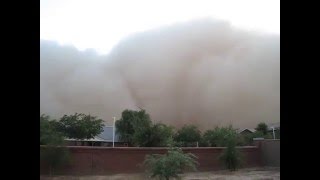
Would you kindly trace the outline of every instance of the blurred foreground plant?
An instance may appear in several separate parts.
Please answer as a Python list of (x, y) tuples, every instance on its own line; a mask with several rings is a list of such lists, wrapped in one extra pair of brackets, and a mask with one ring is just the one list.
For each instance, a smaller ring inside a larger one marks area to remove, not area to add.
[(164, 179), (169, 180), (170, 177), (178, 177), (178, 174), (180, 174), (187, 170), (196, 170), (196, 166), (198, 163), (196, 160), (196, 156), (190, 153), (183, 153), (183, 151), (179, 148), (174, 147), (170, 147), (170, 148), (166, 154), (158, 154), (146, 155), (145, 159), (144, 164), (146, 167), (148, 172), (151, 173), (151, 177), (159, 177), (160, 179)]

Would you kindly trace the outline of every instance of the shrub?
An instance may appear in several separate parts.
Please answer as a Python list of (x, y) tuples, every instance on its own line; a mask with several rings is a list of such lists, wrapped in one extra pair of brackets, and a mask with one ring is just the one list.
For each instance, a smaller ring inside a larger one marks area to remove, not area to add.
[(227, 147), (223, 152), (221, 156), (219, 157), (220, 159), (230, 171), (234, 171), (238, 169), (242, 164), (243, 157), (239, 150), (239, 149), (236, 148), (237, 142), (238, 141), (236, 131), (228, 131), (224, 136), (226, 140)]
[(196, 164), (198, 164), (198, 162), (194, 159), (198, 158), (196, 156), (190, 153), (183, 153), (183, 151), (179, 148), (170, 148), (167, 153), (162, 155), (158, 154), (147, 155), (145, 159), (144, 164), (147, 169), (148, 172), (151, 173), (151, 177), (159, 177), (160, 179), (164, 179), (169, 180), (170, 177), (178, 177), (178, 174), (183, 173), (186, 169), (196, 170)]
[(224, 163), (227, 169), (232, 170), (230, 171), (235, 171), (240, 165), (241, 167), (242, 161), (242, 160), (240, 152), (235, 146), (228, 146), (220, 158)]
[(242, 155), (238, 149), (236, 147), (236, 142), (237, 144), (236, 138), (237, 137), (231, 134), (229, 135), (227, 135), (227, 147), (224, 151), (220, 157), (220, 160), (222, 160), (228, 170), (234, 171), (239, 167), (241, 166), (242, 162)]

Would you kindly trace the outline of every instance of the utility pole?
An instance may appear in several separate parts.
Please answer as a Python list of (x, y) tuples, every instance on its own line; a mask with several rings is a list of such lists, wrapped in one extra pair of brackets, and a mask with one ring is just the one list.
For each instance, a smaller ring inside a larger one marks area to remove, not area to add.
[(275, 134), (274, 127), (272, 127), (273, 133), (273, 139), (275, 139)]
[(114, 148), (115, 136), (115, 123), (116, 119), (117, 118), (113, 117), (113, 146)]

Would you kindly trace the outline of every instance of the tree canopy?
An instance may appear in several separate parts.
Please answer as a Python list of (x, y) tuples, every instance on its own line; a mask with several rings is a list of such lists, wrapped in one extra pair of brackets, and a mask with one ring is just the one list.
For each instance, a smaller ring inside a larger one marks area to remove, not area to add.
[(203, 142), (208, 146), (213, 147), (226, 147), (229, 139), (231, 138), (235, 139), (238, 136), (235, 129), (231, 126), (227, 126), (229, 127), (216, 127), (212, 130), (207, 130), (204, 134), (202, 138), (203, 138)]
[(57, 123), (56, 127), (58, 131), (63, 133), (66, 137), (70, 138), (81, 139), (89, 139), (99, 134), (103, 131), (103, 125), (104, 127), (103, 121), (102, 119), (98, 119), (97, 117), (89, 115), (75, 113), (74, 115), (64, 115)]
[(257, 129), (255, 130), (262, 132), (265, 136), (268, 132), (268, 127), (265, 123), (261, 122), (263, 123), (259, 123), (255, 129)]
[(120, 140), (133, 144), (134, 143), (133, 141), (135, 133), (138, 132), (142, 133), (143, 132), (147, 132), (146, 129), (150, 128), (152, 123), (149, 114), (146, 113), (145, 110), (136, 111), (132, 110), (124, 110), (120, 119), (116, 121), (116, 129), (117, 133), (119, 136)]
[(176, 132), (175, 137), (174, 135), (174, 140), (179, 143), (180, 143), (181, 146), (188, 146), (193, 143), (199, 142), (201, 139), (201, 132), (198, 128), (197, 126), (193, 125), (186, 125), (184, 126)]
[(121, 119), (116, 122), (116, 126), (117, 132), (120, 138), (120, 140), (128, 142), (133, 145), (143, 147), (153, 147), (166, 146), (169, 138), (173, 135), (173, 128), (164, 124), (159, 123), (153, 124), (149, 115), (143, 109), (139, 111), (129, 110), (124, 110), (122, 113)]
[(63, 143), (63, 137), (62, 133), (58, 132), (56, 129), (56, 121), (54, 120), (50, 120), (50, 116), (44, 114), (40, 116), (40, 145), (59, 145)]
[(172, 137), (173, 133), (173, 128), (166, 125), (165, 124), (157, 123), (143, 129), (140, 129), (136, 131), (133, 137), (133, 143), (139, 146), (146, 147), (164, 147), (168, 145), (169, 138)]

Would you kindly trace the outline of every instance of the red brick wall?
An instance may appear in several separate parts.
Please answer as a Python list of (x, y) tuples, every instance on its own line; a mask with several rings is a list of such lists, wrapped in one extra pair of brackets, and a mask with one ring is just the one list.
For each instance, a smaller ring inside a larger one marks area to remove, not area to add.
[(280, 167), (280, 139), (276, 140), (268, 139), (270, 140), (265, 140), (261, 142), (261, 149), (262, 161), (265, 166), (276, 167)]
[[(55, 171), (58, 174), (87, 175), (92, 174), (97, 175), (101, 174), (124, 173), (141, 172), (145, 170), (139, 166), (143, 161), (146, 154), (161, 154), (166, 152), (167, 148), (147, 148), (125, 147), (107, 148), (109, 147), (68, 147), (71, 153), (71, 162), (69, 165)], [(219, 162), (218, 158), (224, 148), (217, 147), (215, 148), (208, 148), (201, 147), (197, 148), (183, 148), (183, 151), (192, 153), (198, 157), (199, 167), (198, 165), (198, 170), (203, 171), (215, 170), (224, 168), (223, 164)], [(241, 147), (240, 149), (244, 155), (245, 161), (244, 167), (250, 167), (261, 166), (260, 152), (258, 147), (250, 146), (252, 147)], [(44, 164), (40, 162), (40, 170), (41, 174), (48, 174), (48, 168)]]

